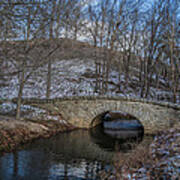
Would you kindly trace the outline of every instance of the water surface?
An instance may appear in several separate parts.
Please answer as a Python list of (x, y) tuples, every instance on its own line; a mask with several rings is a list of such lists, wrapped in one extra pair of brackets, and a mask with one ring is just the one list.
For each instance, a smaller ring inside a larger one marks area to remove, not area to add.
[[(108, 170), (113, 168), (112, 162), (117, 150), (126, 153), (130, 151), (132, 147), (127, 143), (127, 139), (115, 139), (110, 136), (106, 135), (103, 131), (101, 126), (97, 126), (97, 127), (90, 130), (77, 130), (70, 132), (62, 133), (51, 138), (47, 139), (41, 139), (37, 140), (30, 144), (26, 145), (22, 148), (14, 153), (10, 153), (6, 154), (0, 158), (0, 179), (5, 180), (19, 180), (23, 179), (27, 180), (56, 179), (80, 180), (84, 179), (88, 180), (93, 180), (98, 179), (98, 173), (102, 170)], [(137, 138), (130, 140), (139, 143), (142, 139), (142, 135)]]

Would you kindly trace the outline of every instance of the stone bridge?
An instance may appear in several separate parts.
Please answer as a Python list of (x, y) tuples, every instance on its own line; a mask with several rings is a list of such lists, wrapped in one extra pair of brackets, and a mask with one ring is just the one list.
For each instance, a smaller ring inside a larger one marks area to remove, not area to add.
[(85, 97), (79, 96), (81, 97), (70, 97), (51, 99), (23, 99), (24, 104), (31, 104), (35, 106), (41, 107), (51, 111), (57, 114), (57, 113), (62, 115), (62, 117), (70, 123), (78, 127), (83, 128), (89, 128), (101, 123), (103, 114), (108, 111), (118, 111), (125, 112), (137, 118), (141, 122), (144, 127), (145, 133), (155, 133), (160, 130), (164, 130), (173, 126), (176, 124), (180, 124), (180, 105), (169, 103), (161, 102), (149, 101), (145, 99), (137, 99), (111, 96), (89, 96), (91, 97), (83, 96)]

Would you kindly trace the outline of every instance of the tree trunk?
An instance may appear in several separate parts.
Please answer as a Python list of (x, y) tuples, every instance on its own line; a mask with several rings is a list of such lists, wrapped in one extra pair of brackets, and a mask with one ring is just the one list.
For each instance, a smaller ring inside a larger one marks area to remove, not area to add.
[(106, 93), (107, 89), (105, 77), (106, 71), (106, 65), (107, 59), (107, 55), (105, 51), (105, 48), (101, 54), (103, 54), (102, 62), (103, 60), (102, 65), (102, 90), (103, 92), (102, 91), (103, 94)]
[(172, 78), (171, 76), (172, 83), (172, 87), (173, 97), (173, 101), (175, 104), (177, 100), (176, 97), (176, 75), (175, 68), (175, 64), (173, 56), (174, 50), (173, 52), (174, 47), (173, 42), (170, 42), (170, 56), (171, 66), (171, 70)]
[(108, 55), (106, 66), (106, 79), (105, 88), (107, 93), (108, 91), (108, 83), (109, 79), (110, 65), (110, 59), (108, 58), (112, 57)]
[(153, 58), (152, 57), (152, 50), (150, 50), (150, 55), (149, 55), (146, 67), (146, 79), (145, 83), (146, 81), (145, 86), (145, 98), (147, 98), (148, 97), (151, 84), (152, 74), (152, 63), (151, 62)]
[[(50, 98), (51, 92), (51, 73), (52, 69), (51, 71), (52, 62), (50, 58), (48, 62), (48, 66), (47, 81), (47, 87), (46, 94), (46, 98)], [(51, 13), (51, 19), (49, 31), (49, 36), (50, 42), (53, 38), (53, 31), (54, 17), (55, 10), (56, 4), (55, 0), (53, 3), (52, 13), (51, 11), (52, 15)]]
[(52, 67), (51, 59), (49, 59), (48, 64), (48, 68), (47, 81), (47, 85), (46, 98), (50, 98), (51, 90), (51, 65)]
[(128, 54), (126, 61), (126, 66), (125, 71), (126, 69), (125, 76), (125, 88), (129, 87), (128, 86), (129, 78), (129, 65), (131, 56), (129, 51)]
[(22, 73), (20, 81), (20, 85), (18, 95), (17, 105), (16, 114), (16, 119), (19, 119), (20, 118), (21, 108), (21, 103), (22, 99), (23, 91), (25, 80), (25, 63), (24, 61), (23, 65), (24, 63)]
[(147, 63), (145, 59), (144, 58), (143, 68), (144, 72), (143, 70), (144, 73), (143, 80), (141, 84), (141, 98), (145, 97), (144, 96), (144, 93), (147, 79), (147, 69), (146, 71), (147, 67), (146, 63), (147, 65)]
[(19, 90), (18, 95), (17, 105), (16, 112), (16, 119), (19, 119), (21, 114), (21, 104), (23, 92), (25, 81), (26, 66), (27, 56), (27, 52), (28, 52), (27, 50), (29, 46), (28, 45), (29, 37), (30, 37), (31, 21), (31, 10), (29, 6), (28, 10), (27, 25), (27, 33), (28, 34), (24, 33), (24, 39), (25, 39), (27, 44), (26, 45), (25, 49), (24, 50), (25, 54), (25, 58), (23, 60), (22, 68), (22, 72), (20, 80)]
[(95, 59), (95, 73), (96, 77), (95, 86), (95, 90), (94, 90), (97, 94), (98, 90), (98, 65), (96, 57), (95, 56), (96, 61)]
[(99, 62), (98, 65), (99, 65), (98, 68), (98, 83), (99, 89), (99, 93), (102, 94), (102, 84), (101, 71), (101, 62)]

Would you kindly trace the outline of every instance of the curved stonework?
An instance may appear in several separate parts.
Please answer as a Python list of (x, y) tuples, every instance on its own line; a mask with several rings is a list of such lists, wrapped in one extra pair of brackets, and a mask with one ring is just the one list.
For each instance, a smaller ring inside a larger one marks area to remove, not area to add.
[(175, 104), (167, 103), (162, 103), (141, 99), (137, 99), (117, 97), (111, 97), (70, 97), (54, 99), (43, 99), (39, 100), (35, 99), (24, 100), (24, 103), (41, 104), (41, 107), (48, 108), (49, 106), (53, 107), (54, 111), (59, 112), (63, 117), (67, 121), (78, 127), (85, 128), (89, 128), (92, 126), (94, 126), (100, 122), (100, 116), (104, 113), (108, 111), (118, 111), (125, 112), (132, 115), (138, 119), (139, 119), (142, 124), (144, 128), (145, 133), (154, 133), (160, 130), (163, 130), (167, 128), (171, 127), (180, 121), (180, 106)]

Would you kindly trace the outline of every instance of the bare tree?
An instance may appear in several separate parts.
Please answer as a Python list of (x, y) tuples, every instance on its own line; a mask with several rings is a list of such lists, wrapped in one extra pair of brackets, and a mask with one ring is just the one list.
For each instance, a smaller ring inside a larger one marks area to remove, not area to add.
[[(23, 20), (22, 27), (24, 27), (24, 39), (23, 41), (19, 41), (19, 43), (14, 42), (14, 49), (15, 49), (14, 53), (18, 58), (18, 67), (20, 71), (19, 89), (17, 102), (17, 106), (16, 119), (20, 118), (21, 104), (23, 93), (24, 86), (27, 81), (29, 78), (33, 73), (35, 71), (41, 66), (48, 62), (49, 58), (49, 56), (53, 54), (58, 48), (60, 46), (56, 46), (53, 50), (52, 48), (47, 54), (43, 55), (39, 53), (40, 49), (36, 48), (40, 44), (44, 42), (45, 40), (41, 41), (36, 37), (39, 32), (42, 32), (42, 28), (45, 28), (49, 23), (50, 22), (45, 23), (44, 21), (38, 22), (38, 18), (37, 18), (39, 14), (36, 12), (40, 9), (39, 4), (31, 6), (32, 5), (27, 4), (22, 7), (22, 12), (20, 13), (26, 14), (25, 18), (21, 20)], [(23, 51), (18, 52), (18, 49), (23, 49)], [(36, 50), (36, 54), (32, 52)], [(32, 53), (34, 54), (36, 55), (32, 55)], [(26, 26), (23, 25), (26, 24)], [(44, 26), (41, 25), (44, 24)]]
[(178, 39), (180, 39), (179, 33), (178, 30), (179, 23), (180, 21), (178, 19), (179, 11), (178, 7), (180, 6), (180, 2), (175, 0), (176, 1), (167, 0), (164, 2), (166, 5), (163, 10), (164, 20), (163, 18), (162, 34), (163, 34), (162, 39), (162, 44), (164, 52), (167, 55), (165, 56), (168, 60), (169, 58), (171, 73), (170, 71), (171, 76), (170, 81), (172, 82), (170, 85), (170, 89), (172, 90), (173, 96), (173, 102), (176, 103), (177, 101), (177, 94), (179, 83), (180, 66), (179, 55)]
[[(52, 41), (53, 39), (53, 30), (55, 15), (56, 5), (56, 1), (53, 1), (52, 8), (50, 11), (50, 15), (51, 19), (50, 17), (49, 32), (49, 40)], [(50, 66), (52, 66), (52, 62), (51, 57), (48, 62), (48, 67), (47, 80), (47, 84), (46, 97), (49, 98), (50, 98), (50, 94), (51, 82), (51, 71), (52, 67)]]
[(90, 20), (90, 24), (91, 25), (87, 24), (87, 32), (89, 32), (92, 37), (93, 41), (93, 45), (95, 49), (94, 54), (96, 70), (95, 69), (96, 74), (96, 78), (95, 87), (94, 91), (97, 92), (100, 90), (100, 71), (101, 71), (100, 67), (100, 63), (98, 59), (99, 59), (98, 56), (98, 39), (99, 33), (98, 35), (99, 27), (99, 20), (100, 16), (97, 14), (96, 13), (94, 9), (93, 9), (91, 5), (89, 5), (88, 9), (88, 13)]

